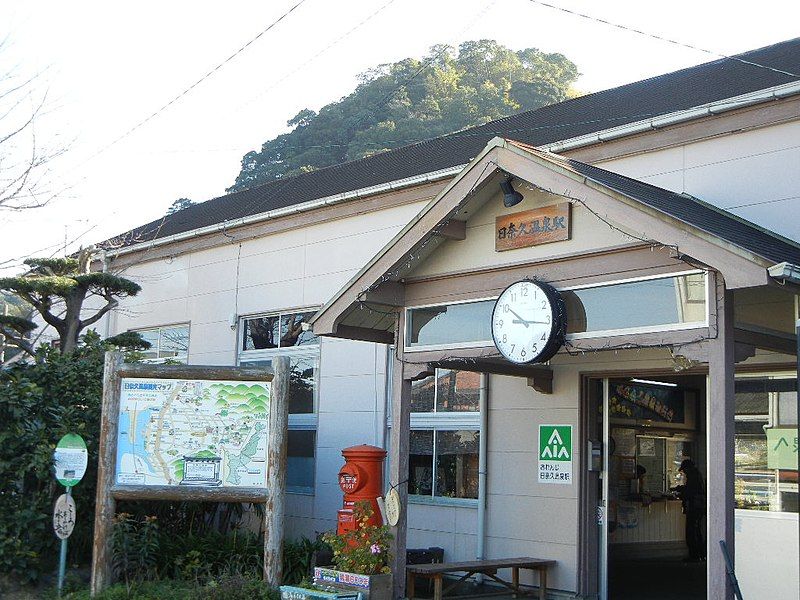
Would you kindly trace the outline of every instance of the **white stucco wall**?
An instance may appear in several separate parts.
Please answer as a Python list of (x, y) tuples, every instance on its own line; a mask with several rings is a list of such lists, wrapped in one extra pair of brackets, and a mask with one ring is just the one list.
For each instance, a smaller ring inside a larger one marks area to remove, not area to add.
[(800, 135), (800, 120), (717, 137), (703, 141), (598, 163), (597, 166), (677, 192), (685, 192), (793, 240), (800, 241), (800, 221), (794, 217), (800, 209)]
[[(145, 260), (126, 269), (124, 275), (142, 285), (142, 293), (125, 301), (112, 318), (109, 333), (180, 323), (190, 323), (189, 364), (234, 365), (237, 357), (237, 329), (231, 327), (231, 318), (273, 311), (320, 307), (423, 206), (417, 203), (276, 234), (223, 247), (193, 252), (165, 260)], [(343, 462), (340, 449), (362, 443), (381, 445), (385, 415), (381, 419), (386, 393), (386, 346), (363, 342), (321, 338), (315, 472), (315, 493), (287, 495), (287, 536), (309, 536), (333, 528), (343, 498), (335, 478)]]

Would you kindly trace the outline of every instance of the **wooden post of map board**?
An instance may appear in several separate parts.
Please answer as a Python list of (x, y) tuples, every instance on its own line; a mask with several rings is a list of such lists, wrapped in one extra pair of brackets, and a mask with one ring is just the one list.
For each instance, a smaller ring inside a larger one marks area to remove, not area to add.
[[(278, 582), (281, 574), (281, 555), (284, 507), (289, 368), (288, 359), (281, 358), (274, 360), (275, 374), (264, 367), (235, 367), (133, 364), (123, 363), (121, 353), (106, 353), (102, 408), (92, 565), (91, 595), (95, 596), (111, 583), (111, 533), (117, 500), (161, 500), (266, 503), (265, 515), (269, 533), (265, 538), (264, 576), (271, 582)], [(168, 485), (121, 485), (116, 483), (116, 458), (119, 427), (121, 383), (123, 378), (170, 379), (213, 381), (246, 381), (271, 382), (269, 426), (268, 430), (267, 483), (266, 487), (215, 487)]]
[(120, 385), (119, 370), (124, 356), (119, 352), (107, 352), (105, 356), (102, 399), (97, 482), (90, 594), (95, 596), (111, 582), (111, 529), (115, 511), (115, 500), (110, 492), (114, 479), (117, 427), (119, 415)]
[(271, 430), (268, 442), (267, 487), (270, 493), (267, 498), (264, 513), (264, 581), (274, 587), (280, 585), (282, 577), (282, 551), (284, 532), (284, 517), (287, 451), (288, 409), (288, 393), (290, 369), (288, 357), (277, 357), (273, 363), (275, 372), (271, 394), (270, 411)]

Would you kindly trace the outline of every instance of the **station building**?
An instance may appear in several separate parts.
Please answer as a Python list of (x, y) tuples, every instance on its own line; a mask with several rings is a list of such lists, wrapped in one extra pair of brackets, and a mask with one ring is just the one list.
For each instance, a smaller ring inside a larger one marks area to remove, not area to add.
[[(353, 162), (269, 183), (202, 203), (131, 231), (106, 247), (103, 266), (139, 282), (143, 291), (104, 322), (105, 334), (137, 330), (153, 343), (149, 358), (213, 365), (268, 364), (277, 355), (290, 356), (294, 377), (290, 395), (287, 535), (310, 535), (333, 528), (342, 497), (336, 479), (343, 447), (366, 443), (388, 448), (390, 480), (407, 503), (397, 533), (398, 557), (405, 548), (440, 546), (447, 561), (527, 555), (557, 560), (548, 580), (552, 597), (638, 598), (667, 585), (683, 585), (685, 598), (730, 598), (721, 546), (725, 542), (746, 598), (796, 597), (798, 587), (797, 336), (800, 221), (792, 218), (800, 204), (800, 38), (740, 55), (582, 97)], [(564, 302), (565, 338), (547, 363), (519, 364), (502, 357), (492, 335), (492, 311), (498, 297), (512, 282), (547, 283)], [(706, 562), (687, 566), (675, 561), (685, 553), (684, 514), (668, 491), (679, 482), (678, 466), (687, 458), (697, 463), (706, 487)], [(548, 475), (539, 439), (557, 430), (570, 459)], [(795, 445), (793, 466), (780, 441)]]

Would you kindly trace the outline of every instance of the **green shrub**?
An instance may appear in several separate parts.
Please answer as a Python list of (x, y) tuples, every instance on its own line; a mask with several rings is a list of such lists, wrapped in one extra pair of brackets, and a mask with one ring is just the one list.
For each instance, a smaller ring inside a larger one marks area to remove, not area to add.
[[(279, 592), (257, 579), (240, 576), (228, 576), (210, 582), (203, 587), (187, 581), (166, 579), (148, 582), (141, 582), (128, 587), (123, 584), (118, 584), (111, 586), (96, 596), (94, 600), (279, 600), (280, 596)], [(62, 596), (63, 600), (90, 600), (89, 590), (69, 593)]]
[(260, 580), (244, 577), (240, 575), (233, 575), (224, 577), (218, 581), (213, 581), (206, 585), (202, 590), (204, 600), (253, 600), (257, 599), (270, 600), (279, 600), (280, 596), (279, 592)]
[(330, 550), (329, 546), (320, 539), (312, 540), (302, 537), (296, 540), (288, 540), (284, 541), (283, 550), (283, 575), (282, 580), (285, 585), (296, 585), (305, 580), (309, 579), (314, 566), (314, 558), (316, 553), (325, 550)]
[(58, 555), (58, 540), (52, 530), (52, 507), (56, 497), (65, 491), (54, 478), (52, 470), (53, 451), (58, 440), (67, 433), (79, 433), (86, 442), (89, 455), (88, 469), (82, 481), (72, 491), (77, 507), (77, 522), (69, 544), (69, 563), (86, 561), (91, 553), (103, 364), (105, 347), (96, 334), (90, 332), (84, 336), (84, 344), (72, 353), (62, 356), (55, 350), (43, 348), (39, 352), (40, 362), (33, 364), (17, 364), (0, 372), (0, 469), (0, 480), (3, 484), (0, 494), (0, 571), (21, 582), (35, 581), (43, 570), (53, 567)]

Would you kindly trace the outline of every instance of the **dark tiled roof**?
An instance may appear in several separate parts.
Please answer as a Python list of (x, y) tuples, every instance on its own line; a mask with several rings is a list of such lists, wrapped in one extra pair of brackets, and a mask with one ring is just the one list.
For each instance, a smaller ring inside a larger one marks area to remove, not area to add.
[[(142, 226), (120, 237), (119, 241), (130, 244), (161, 238), (325, 197), (466, 164), (480, 152), (491, 138), (500, 136), (539, 146), (686, 109), (798, 80), (794, 77), (732, 59), (722, 59), (504, 118), (456, 133), (413, 144), (370, 157), (279, 180), (204, 202)], [(800, 72), (800, 37), (741, 54), (738, 58), (794, 73)]]
[(512, 141), (511, 142), (547, 160), (556, 162), (588, 178), (683, 222), (776, 263), (785, 261), (794, 264), (800, 264), (800, 245), (761, 228), (749, 222), (691, 196), (684, 194), (680, 194), (575, 160), (549, 153)]

